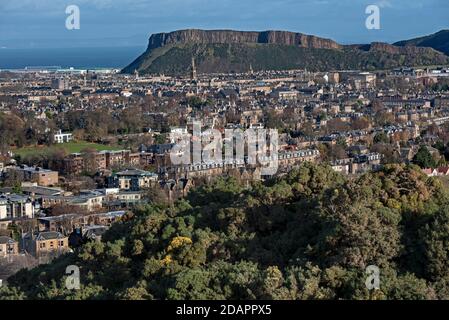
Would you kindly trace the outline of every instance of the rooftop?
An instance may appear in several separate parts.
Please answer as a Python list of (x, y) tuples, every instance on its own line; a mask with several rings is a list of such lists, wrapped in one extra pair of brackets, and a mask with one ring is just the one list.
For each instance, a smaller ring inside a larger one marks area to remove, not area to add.
[(11, 238), (7, 236), (0, 236), (0, 244), (8, 244), (15, 243), (15, 241)]

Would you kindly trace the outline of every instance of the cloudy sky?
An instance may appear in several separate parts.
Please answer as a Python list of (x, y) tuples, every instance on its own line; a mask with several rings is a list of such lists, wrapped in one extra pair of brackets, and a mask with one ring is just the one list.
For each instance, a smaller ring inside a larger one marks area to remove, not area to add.
[[(444, 29), (449, 29), (449, 0), (444, 0), (0, 0), (0, 48), (65, 47), (118, 46), (145, 46), (150, 34), (188, 28), (258, 30), (258, 31), (271, 29), (295, 31), (331, 38), (343, 43), (365, 43), (373, 41), (392, 42), (435, 32)], [(381, 30), (366, 30), (365, 25), (366, 16), (365, 9), (370, 4), (379, 5), (381, 12)], [(76, 5), (80, 8), (81, 18), (81, 30), (66, 30), (65, 25), (66, 15), (65, 10), (68, 5)]]

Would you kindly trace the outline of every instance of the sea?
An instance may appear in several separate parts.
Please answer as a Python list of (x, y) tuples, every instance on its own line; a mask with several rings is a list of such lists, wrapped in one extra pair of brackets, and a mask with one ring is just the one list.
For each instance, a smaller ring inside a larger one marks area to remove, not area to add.
[(140, 46), (135, 46), (131, 47), (101, 47), (79, 48), (53, 48), (19, 49), (0, 48), (0, 70), (22, 69), (40, 67), (53, 67), (81, 69), (107, 68), (114, 69), (120, 69), (128, 65), (146, 50), (146, 47)]

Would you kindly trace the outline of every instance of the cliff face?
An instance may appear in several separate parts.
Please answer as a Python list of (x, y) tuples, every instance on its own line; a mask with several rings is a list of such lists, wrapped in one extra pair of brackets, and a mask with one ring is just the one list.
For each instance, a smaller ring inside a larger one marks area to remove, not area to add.
[(334, 41), (326, 39), (299, 33), (280, 31), (248, 32), (242, 31), (218, 30), (205, 30), (189, 29), (185, 30), (176, 31), (169, 33), (163, 33), (155, 34), (150, 37), (148, 50), (151, 50), (173, 44), (242, 44), (247, 43), (268, 44), (291, 45), (307, 48), (326, 49), (341, 49), (340, 45)]

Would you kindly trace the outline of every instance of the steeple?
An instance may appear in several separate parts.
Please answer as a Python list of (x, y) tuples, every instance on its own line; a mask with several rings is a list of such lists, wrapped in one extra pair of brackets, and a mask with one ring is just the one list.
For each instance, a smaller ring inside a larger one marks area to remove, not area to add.
[(196, 81), (197, 79), (197, 72), (195, 63), (195, 59), (192, 55), (191, 70), (190, 76), (192, 81)]

